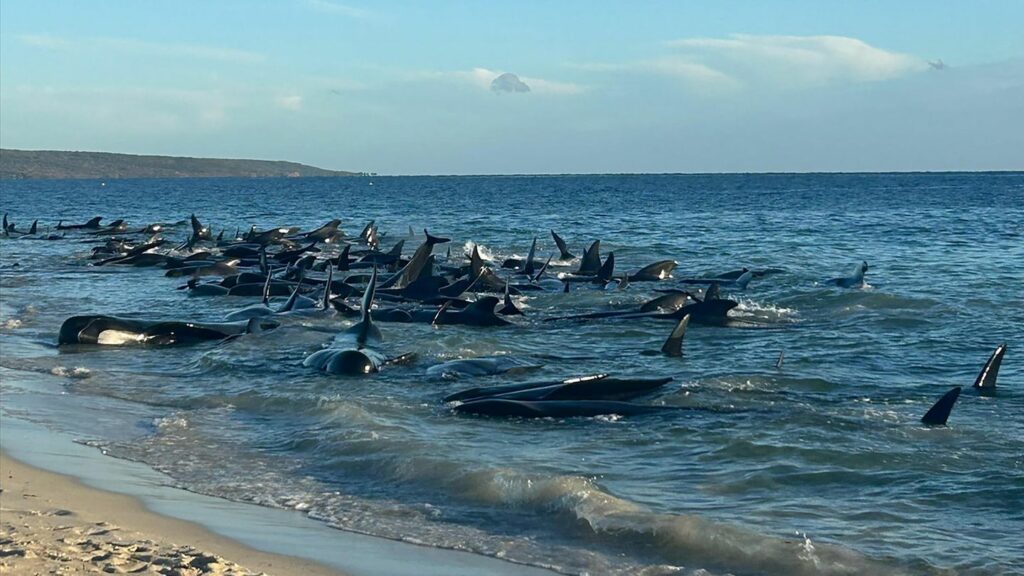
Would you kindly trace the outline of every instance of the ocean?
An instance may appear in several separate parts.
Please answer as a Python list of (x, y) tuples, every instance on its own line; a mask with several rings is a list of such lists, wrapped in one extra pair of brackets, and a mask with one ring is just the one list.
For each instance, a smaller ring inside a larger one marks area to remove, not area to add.
[[(0, 368), (3, 418), (23, 418), (69, 434), (113, 457), (145, 463), (193, 492), (303, 512), (331, 528), (480, 554), (569, 574), (1024, 574), (1024, 277), (1024, 173), (912, 173), (418, 177), (0, 182), (0, 208), (23, 231), (37, 217), (42, 231), (58, 222), (125, 218), (136, 230), (151, 222), (177, 222), (194, 213), (217, 232), (286, 226), (316, 227), (337, 216), (350, 236), (375, 219), (387, 248), (404, 237), (407, 256), (422, 239), (421, 229), (452, 238), (453, 259), (477, 247), (496, 269), (505, 258), (525, 256), (535, 236), (541, 261), (556, 253), (549, 230), (558, 231), (578, 257), (595, 239), (623, 273), (666, 258), (680, 263), (671, 279), (611, 291), (578, 286), (571, 292), (530, 292), (516, 301), (526, 314), (502, 328), (380, 323), (387, 350), (417, 353), (416, 361), (361, 378), (326, 375), (304, 367), (301, 361), (352, 322), (335, 316), (285, 320), (282, 328), (225, 342), (182, 347), (57, 346), (57, 331), (66, 317), (88, 313), (215, 321), (253, 301), (236, 297), (191, 297), (160, 269), (89, 265), (94, 238), (72, 233), (62, 240), (0, 239)], [(646, 403), (697, 409), (635, 416), (524, 420), (458, 416), (440, 398), (462, 388), (522, 381), (555, 380), (596, 373), (675, 379)], [(680, 358), (640, 354), (659, 347), (674, 324), (650, 319), (544, 320), (555, 316), (635, 307), (682, 280), (744, 268), (781, 270), (723, 294), (739, 302), (730, 326), (690, 325)], [(455, 379), (428, 378), (427, 368), (446, 360), (500, 353), (544, 365), (534, 373)], [(969, 387), (991, 352), (1001, 342), (1009, 346), (996, 395), (981, 396)], [(946, 427), (925, 427), (919, 417), (952, 386), (966, 387)], [(867, 287), (847, 290), (827, 284), (867, 260)], [(165, 236), (183, 241), (189, 228), (182, 224)], [(579, 260), (551, 266), (554, 273), (573, 271)]]

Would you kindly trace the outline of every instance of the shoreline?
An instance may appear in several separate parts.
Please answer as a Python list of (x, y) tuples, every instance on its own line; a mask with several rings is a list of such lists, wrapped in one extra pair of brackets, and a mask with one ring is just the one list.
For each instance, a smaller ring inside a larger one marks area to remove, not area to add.
[(283, 576), (344, 576), (342, 572), (296, 557), (263, 552), (212, 532), (193, 522), (163, 516), (148, 510), (139, 499), (87, 486), (71, 477), (47, 471), (22, 462), (0, 450), (0, 507), (3, 517), (0, 521), (0, 567), (15, 573), (127, 573), (154, 571), (164, 574), (216, 574), (247, 575), (261, 573)]
[[(0, 562), (0, 573), (50, 573), (50, 567), (79, 567), (72, 573), (103, 573), (109, 558), (92, 563), (89, 558), (124, 555), (121, 566), (111, 566), (115, 571), (126, 566), (147, 573), (132, 557), (141, 545), (160, 562), (170, 563), (174, 570), (165, 573), (192, 576), (201, 574), (310, 576), (403, 576), (550, 575), (554, 572), (472, 553), (413, 544), (331, 528), (299, 512), (226, 500), (173, 487), (171, 478), (141, 463), (106, 456), (98, 449), (77, 443), (68, 435), (11, 415), (10, 410), (0, 410)], [(82, 547), (88, 539), (89, 555), (78, 560), (69, 552), (69, 561), (32, 565), (18, 564), (23, 555), (14, 548), (31, 548), (38, 562), (48, 550)], [(151, 562), (148, 574), (166, 569), (168, 565)], [(195, 560), (219, 571), (203, 571), (189, 563)], [(66, 543), (67, 532), (80, 531)], [(8, 395), (3, 408), (11, 408)]]

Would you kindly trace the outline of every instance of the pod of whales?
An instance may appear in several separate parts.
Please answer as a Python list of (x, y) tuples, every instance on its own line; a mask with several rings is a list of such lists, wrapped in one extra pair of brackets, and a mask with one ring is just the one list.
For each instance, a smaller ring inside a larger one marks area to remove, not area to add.
[[(578, 260), (555, 230), (550, 230), (557, 252), (541, 263), (539, 238), (533, 237), (525, 259), (509, 261), (508, 272), (491, 266), (475, 243), (464, 261), (451, 255), (434, 255), (434, 247), (451, 241), (423, 230), (423, 235), (409, 234), (382, 250), (381, 242), (386, 236), (372, 219), (357, 237), (346, 237), (338, 217), (306, 232), (291, 225), (217, 235), (194, 214), (185, 220), (131, 227), (123, 218), (104, 224), (101, 216), (76, 224), (57, 223), (61, 236), (41, 232), (38, 219), (21, 229), (3, 215), (3, 241), (20, 238), (73, 239), (95, 245), (90, 256), (92, 266), (158, 267), (169, 277), (187, 279), (180, 287), (191, 295), (259, 298), (257, 303), (228, 312), (224, 321), (194, 321), (97, 314), (71, 316), (59, 327), (58, 345), (181, 345), (222, 341), (305, 319), (358, 318), (325, 347), (306, 356), (303, 365), (331, 374), (371, 374), (388, 365), (412, 361), (414, 354), (385, 354), (378, 322), (430, 323), (441, 331), (452, 325), (470, 335), (493, 328), (514, 326), (538, 328), (547, 320), (672, 320), (675, 325), (659, 350), (640, 350), (659, 369), (668, 363), (655, 357), (681, 358), (683, 340), (690, 325), (708, 324), (726, 326), (737, 301), (723, 296), (723, 291), (750, 289), (753, 280), (783, 273), (780, 268), (738, 269), (708, 276), (684, 276), (676, 287), (652, 289), (653, 296), (643, 302), (544, 319), (545, 305), (527, 318), (519, 305), (536, 295), (572, 299), (575, 293), (613, 288), (631, 295), (651, 284), (669, 282), (679, 263), (663, 259), (626, 273), (615, 272), (617, 255), (610, 251), (602, 261), (599, 240), (594, 240)], [(671, 377), (598, 376), (471, 388), (446, 396), (456, 412), (482, 415), (557, 418), (609, 414), (636, 415), (693, 409), (633, 402), (662, 388)], [(432, 378), (498, 378), (544, 368), (535, 361), (500, 355), (447, 361), (422, 370)], [(1008, 346), (1001, 344), (991, 354), (971, 388), (981, 395), (995, 395), (998, 374)], [(945, 393), (920, 419), (926, 426), (944, 426), (964, 389), (958, 386)], [(849, 275), (827, 281), (840, 288), (864, 287), (868, 264), (861, 261)], [(409, 257), (404, 252), (406, 239), (423, 238)], [(177, 231), (188, 235), (176, 245), (163, 236)], [(775, 368), (781, 371), (784, 355), (780, 352)], [(361, 298), (358, 310), (349, 298)]]

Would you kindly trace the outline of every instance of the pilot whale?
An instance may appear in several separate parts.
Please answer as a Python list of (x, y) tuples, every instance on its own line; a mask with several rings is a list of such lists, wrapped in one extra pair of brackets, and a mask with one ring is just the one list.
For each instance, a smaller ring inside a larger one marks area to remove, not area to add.
[(444, 402), (466, 402), (483, 399), (528, 400), (532, 401), (553, 400), (628, 400), (649, 394), (674, 380), (670, 377), (645, 379), (641, 378), (620, 378), (612, 377), (607, 374), (598, 374), (557, 381), (546, 381), (473, 388), (454, 393), (444, 398)]
[(431, 378), (444, 379), (451, 379), (465, 377), (479, 377), (510, 373), (518, 373), (540, 369), (544, 365), (531, 363), (512, 356), (501, 355), (496, 356), (469, 358), (452, 360), (429, 367), (426, 371), (426, 375)]
[(381, 343), (383, 338), (379, 328), (373, 323), (371, 310), (376, 288), (377, 270), (375, 267), (362, 297), (361, 320), (336, 336), (333, 342), (326, 348), (317, 351), (305, 358), (302, 365), (332, 374), (345, 375), (364, 375), (378, 372), (385, 365), (410, 359), (415, 355), (405, 354), (395, 358), (391, 358), (372, 347)]
[(73, 316), (64, 321), (59, 331), (58, 345), (76, 344), (127, 345), (138, 344), (167, 346), (165, 345), (190, 344), (205, 341), (226, 339), (255, 331), (275, 329), (279, 324), (271, 321), (237, 322), (209, 323), (197, 322), (149, 320), (101, 315)]
[(830, 279), (827, 283), (844, 288), (863, 288), (865, 285), (865, 275), (869, 268), (867, 262), (864, 261), (856, 266), (854, 273), (848, 276)]

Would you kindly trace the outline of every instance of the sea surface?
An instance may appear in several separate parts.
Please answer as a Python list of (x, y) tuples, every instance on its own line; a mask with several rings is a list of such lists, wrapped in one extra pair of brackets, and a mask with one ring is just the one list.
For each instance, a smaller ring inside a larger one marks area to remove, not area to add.
[[(682, 278), (716, 274), (744, 266), (784, 270), (722, 293), (739, 301), (732, 327), (689, 326), (682, 359), (639, 354), (660, 347), (673, 323), (648, 319), (543, 322), (547, 317), (636, 306), (654, 295), (655, 284), (634, 283), (625, 290), (576, 289), (571, 293), (533, 293), (517, 300), (526, 313), (508, 328), (380, 324), (387, 351), (418, 353), (418, 361), (363, 378), (324, 375), (302, 366), (302, 360), (352, 322), (338, 317), (287, 320), (280, 329), (225, 342), (182, 347), (56, 347), (58, 328), (72, 314), (100, 313), (172, 319), (218, 320), (253, 301), (235, 297), (191, 297), (160, 269), (89, 266), (93, 238), (73, 233), (58, 241), (0, 238), (0, 370), (3, 418), (24, 418), (67, 432), (115, 457), (147, 463), (190, 491), (301, 511), (333, 528), (488, 555), (569, 574), (1024, 574), (1024, 174), (1016, 173), (475, 177), (384, 177), (340, 179), (29, 181), (0, 182), (0, 209), (23, 230), (37, 217), (41, 228), (100, 216), (127, 219), (136, 229), (155, 221), (176, 222), (194, 213), (217, 231), (280, 226), (315, 227), (337, 216), (352, 236), (371, 218), (381, 227), (384, 248), (407, 236), (406, 255), (422, 240), (422, 228), (451, 238), (456, 260), (475, 245), (495, 263), (525, 253), (536, 236), (541, 259), (556, 251), (548, 231), (557, 230), (578, 256), (596, 238), (624, 272), (664, 258), (680, 262), (667, 288)], [(713, 409), (631, 417), (511, 420), (457, 416), (440, 399), (463, 387), (606, 373), (675, 379), (648, 403)], [(504, 353), (545, 365), (534, 373), (461, 380), (428, 378), (426, 368), (449, 359)], [(993, 348), (1009, 344), (995, 396), (979, 396), (969, 387)], [(946, 427), (924, 427), (918, 419), (939, 396), (957, 385), (966, 387)], [(866, 259), (870, 267), (864, 289), (841, 289), (826, 283)], [(177, 226), (166, 237), (182, 241), (189, 227)], [(552, 267), (556, 273), (572, 271), (579, 261)]]

